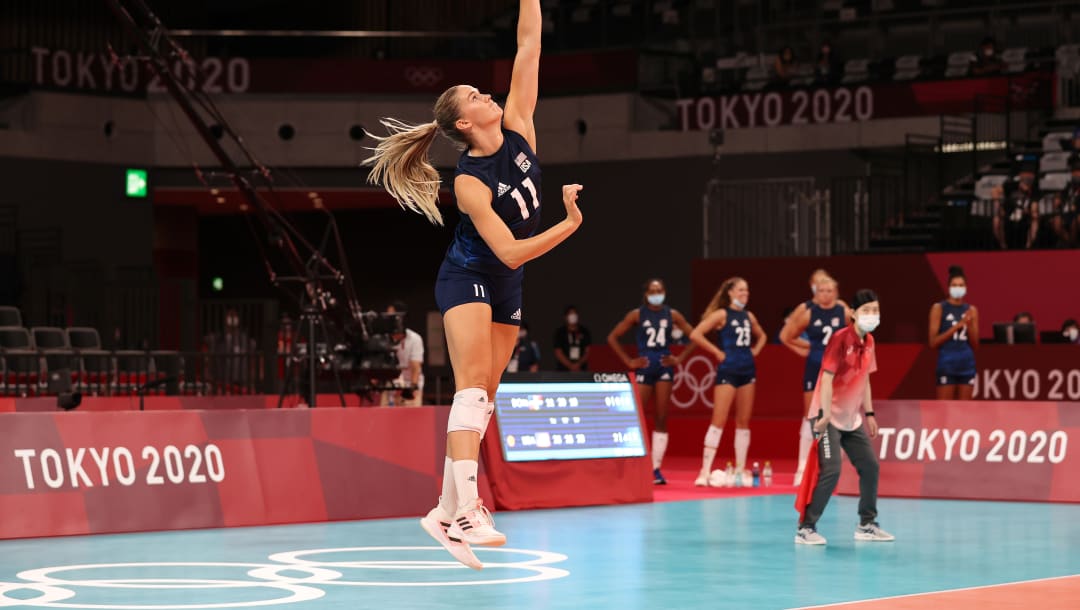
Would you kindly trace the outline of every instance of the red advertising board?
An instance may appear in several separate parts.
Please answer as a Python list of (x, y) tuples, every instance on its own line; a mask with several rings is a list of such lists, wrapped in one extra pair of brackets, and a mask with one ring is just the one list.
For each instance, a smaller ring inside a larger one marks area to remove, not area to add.
[[(437, 498), (444, 457), (447, 408), (390, 409), (386, 408), (353, 409), (319, 409), (121, 412), (11, 413), (1, 415), (5, 432), (0, 439), (0, 538), (254, 525), (416, 515), (425, 513)], [(481, 472), (481, 496), (492, 505), (486, 474)]]
[[(880, 463), (879, 496), (1031, 501), (1080, 502), (1080, 477), (1075, 476), (1080, 464), (1080, 455), (1075, 444), (1080, 438), (1080, 402), (1033, 402), (1020, 404), (1009, 402), (882, 401), (874, 405), (881, 432), (873, 441)], [(847, 495), (858, 495), (858, 476), (846, 459), (837, 492)]]
[[(432, 59), (382, 60), (347, 58), (325, 58), (319, 59), (281, 58), (208, 57), (173, 62), (172, 69), (182, 83), (190, 88), (213, 94), (269, 93), (318, 94), (395, 94), (440, 93), (451, 85), (468, 83), (484, 91), (503, 94), (508, 90), (512, 66), (512, 58), (496, 60), (454, 60)], [(166, 92), (164, 85), (152, 72), (133, 58), (115, 58), (107, 52), (96, 53), (34, 47), (24, 57), (33, 87), (124, 95), (141, 95)], [(540, 75), (540, 89), (544, 94), (635, 90), (637, 81), (637, 56), (635, 51), (608, 51), (543, 57)]]
[(976, 78), (913, 82), (889, 82), (860, 85), (767, 91), (751, 91), (720, 96), (677, 100), (678, 119), (682, 130), (723, 129), (793, 125), (859, 122), (876, 119), (972, 112), (976, 96), (987, 95), (1009, 99), (1013, 109), (1046, 109), (1052, 107), (1053, 73), (1046, 71), (1003, 77)]

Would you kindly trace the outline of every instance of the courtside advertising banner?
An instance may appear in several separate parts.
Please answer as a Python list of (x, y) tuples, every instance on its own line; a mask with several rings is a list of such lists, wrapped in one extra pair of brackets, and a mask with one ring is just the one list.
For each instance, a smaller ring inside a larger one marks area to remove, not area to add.
[[(873, 441), (880, 463), (879, 495), (883, 496), (1031, 501), (1080, 502), (1080, 445), (1080, 402), (875, 401), (875, 410), (881, 431)], [(846, 458), (837, 492), (847, 495), (858, 495), (858, 476)]]
[[(0, 538), (257, 525), (420, 515), (435, 505), (443, 466), (447, 408), (423, 407), (410, 409), (301, 409), (137, 412), (3, 413), (4, 432), (0, 439)], [(485, 472), (481, 471), (479, 486), (481, 497), (492, 503)]]

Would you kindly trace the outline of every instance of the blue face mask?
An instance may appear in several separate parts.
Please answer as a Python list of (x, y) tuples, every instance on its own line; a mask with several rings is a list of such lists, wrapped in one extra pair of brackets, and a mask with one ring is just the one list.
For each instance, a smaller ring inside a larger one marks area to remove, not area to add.
[(663, 304), (665, 299), (665, 293), (661, 293), (657, 294), (653, 294), (647, 295), (647, 301), (650, 305), (655, 306), (659, 306)]

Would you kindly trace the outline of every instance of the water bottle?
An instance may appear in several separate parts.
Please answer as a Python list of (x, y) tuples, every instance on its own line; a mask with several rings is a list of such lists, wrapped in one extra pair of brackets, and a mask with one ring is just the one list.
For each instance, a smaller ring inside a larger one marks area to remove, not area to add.
[(727, 486), (732, 487), (736, 487), (742, 483), (736, 479), (733, 463), (729, 461), (726, 466), (725, 471), (725, 479)]
[(766, 461), (764, 467), (762, 474), (763, 478), (763, 483), (765, 487), (771, 487), (772, 484), (773, 472), (770, 461)]
[(760, 487), (761, 483), (761, 474), (760, 467), (758, 462), (754, 462), (752, 468), (752, 483), (753, 487)]

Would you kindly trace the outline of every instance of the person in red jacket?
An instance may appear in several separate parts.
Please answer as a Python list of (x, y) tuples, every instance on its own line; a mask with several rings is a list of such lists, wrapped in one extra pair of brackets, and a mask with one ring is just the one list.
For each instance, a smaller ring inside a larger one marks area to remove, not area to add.
[(859, 525), (854, 534), (855, 540), (876, 541), (893, 541), (895, 536), (881, 529), (876, 520), (879, 465), (870, 439), (878, 434), (878, 428), (873, 409), (869, 376), (877, 370), (873, 332), (880, 323), (880, 306), (875, 291), (863, 289), (857, 292), (852, 303), (854, 323), (836, 332), (825, 351), (817, 385), (807, 416), (813, 423), (813, 430), (818, 439), (816, 444), (818, 473), (816, 477), (806, 476), (796, 504), (802, 514), (795, 540), (796, 544), (825, 545), (827, 540), (816, 531), (816, 525), (837, 485), (841, 468), (841, 447), (848, 456), (860, 477)]

